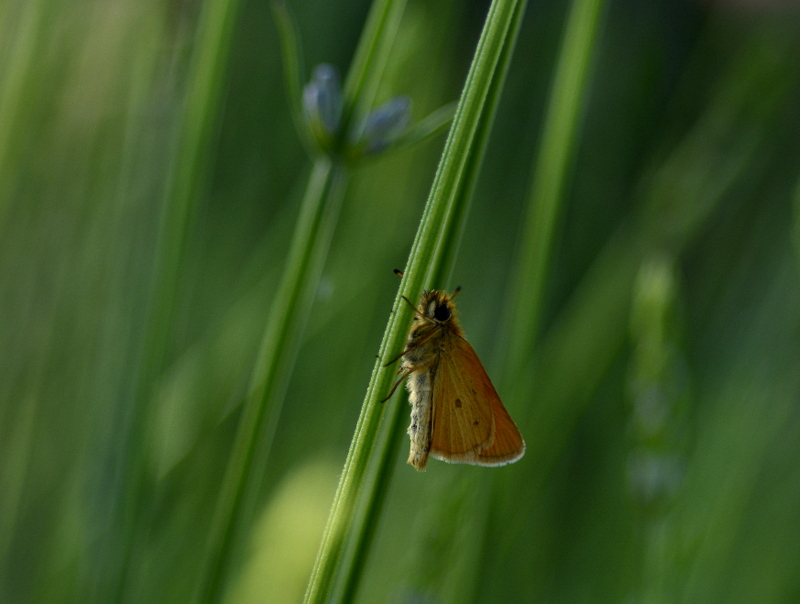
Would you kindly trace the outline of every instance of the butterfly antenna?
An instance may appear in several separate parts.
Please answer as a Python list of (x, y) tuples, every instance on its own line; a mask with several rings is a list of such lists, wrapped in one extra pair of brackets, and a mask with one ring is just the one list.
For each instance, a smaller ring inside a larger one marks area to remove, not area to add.
[(401, 296), (404, 301), (417, 313), (419, 312), (417, 308), (407, 297), (403, 296)]

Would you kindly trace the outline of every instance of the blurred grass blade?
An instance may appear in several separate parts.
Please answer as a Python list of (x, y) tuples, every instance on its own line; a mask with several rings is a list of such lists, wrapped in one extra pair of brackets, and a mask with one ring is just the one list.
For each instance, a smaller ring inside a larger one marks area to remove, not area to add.
[[(487, 102), (512, 25), (519, 16), (518, 3), (513, 0), (496, 0), (492, 4), (474, 57), (454, 120), (408, 261), (404, 278), (394, 304), (395, 311), (388, 324), (363, 405), (304, 601), (308, 604), (328, 602), (332, 595), (335, 581), (340, 577), (348, 598), (354, 594), (360, 569), (353, 567), (363, 563), (365, 552), (363, 546), (348, 560), (342, 559), (347, 537), (365, 545), (377, 519), (372, 512), (388, 486), (387, 482), (374, 479), (365, 501), (360, 507), (360, 517), (356, 519), (356, 501), (365, 483), (371, 454), (376, 442), (384, 409), (380, 401), (389, 390), (395, 368), (383, 367), (383, 360), (394, 356), (401, 347), (412, 311), (400, 301), (403, 295), (415, 299), (431, 277), (445, 260), (443, 237), (456, 238), (461, 235), (451, 225), (458, 213), (457, 205), (466, 203), (466, 197), (459, 195), (464, 182), (473, 176), (467, 173), (467, 166), (476, 171), (483, 149), (474, 145), (481, 123), (487, 123)], [(395, 397), (392, 404), (400, 406), (399, 397)]]
[(99, 587), (101, 591), (113, 590), (114, 596), (107, 594), (103, 597), (106, 601), (125, 600), (126, 585), (135, 569), (131, 568), (135, 544), (142, 534), (143, 511), (140, 504), (147, 479), (146, 466), (152, 419), (153, 385), (163, 368), (170, 339), (188, 226), (196, 210), (206, 178), (209, 151), (216, 126), (232, 31), (238, 14), (239, 0), (213, 0), (203, 4), (195, 40), (177, 148), (173, 156), (156, 246), (154, 271), (140, 360), (135, 372), (132, 408), (121, 438), (123, 451), (120, 465), (122, 474), (118, 508), (119, 534), (109, 538), (122, 540), (118, 549), (115, 543), (102, 563), (109, 565), (101, 580), (109, 587)]
[(344, 102), (344, 112), (342, 118), (342, 131), (347, 133), (351, 140), (359, 138), (360, 132), (356, 129), (363, 123), (363, 119), (374, 105), (376, 93), (401, 21), (406, 5), (406, 0), (374, 0), (363, 30), (343, 88)]
[(793, 208), (793, 226), (794, 224), (793, 240), (795, 252), (800, 259), (800, 179), (798, 179), (794, 195)]
[[(511, 277), (517, 279), (514, 290), (509, 297), (511, 309), (507, 314), (507, 361), (496, 363), (500, 371), (498, 379), (513, 385), (535, 339), (544, 290), (545, 278), (551, 255), (558, 214), (563, 201), (565, 185), (569, 172), (569, 165), (577, 143), (583, 106), (590, 80), (589, 69), (596, 48), (598, 25), (604, 4), (603, 0), (573, 0), (565, 26), (538, 151), (534, 164), (534, 174), (529, 195), (527, 214), (519, 246), (517, 265)], [(484, 531), (487, 539), (498, 515), (499, 506), (487, 504)], [(480, 574), (484, 564), (478, 557), (476, 575)], [(473, 584), (480, 594), (479, 580), (473, 578)], [(492, 555), (491, 548), (484, 548), (483, 555)], [(512, 406), (520, 407), (525, 404), (518, 400)]]
[[(529, 501), (538, 496), (572, 436), (576, 423), (616, 360), (627, 339), (631, 293), (643, 259), (658, 251), (679, 256), (702, 230), (717, 209), (743, 179), (757, 179), (758, 158), (771, 147), (776, 118), (780, 120), (794, 82), (793, 65), (786, 62), (767, 32), (763, 32), (733, 56), (716, 81), (709, 84), (710, 97), (703, 114), (667, 157), (644, 172), (648, 177), (638, 189), (643, 201), (629, 220), (622, 222), (545, 333), (525, 368), (526, 379), (519, 381), (511, 392), (512, 405), (520, 410), (520, 422), (527, 437), (528, 455), (537, 461), (529, 467), (527, 478), (509, 485), (509, 501)], [(510, 544), (530, 534), (519, 531), (527, 523), (522, 513), (512, 512), (502, 520), (506, 528), (498, 542), (484, 554), (482, 594), (502, 587), (502, 554)]]
[(643, 260), (633, 288), (630, 317), (631, 359), (629, 363), (626, 388), (629, 415), (627, 435), (628, 447), (625, 476), (629, 498), (637, 517), (641, 558), (640, 569), (632, 591), (644, 602), (670, 602), (678, 599), (674, 589), (666, 578), (671, 574), (678, 575), (679, 569), (672, 562), (668, 546), (677, 536), (669, 511), (685, 480), (686, 458), (679, 435), (685, 432), (684, 419), (690, 403), (690, 377), (685, 370), (685, 352), (681, 343), (684, 338), (676, 317), (685, 301), (680, 291), (674, 257), (657, 252)]
[(313, 149), (313, 145), (309, 138), (304, 116), (302, 104), (302, 89), (307, 80), (304, 67), (302, 47), (295, 22), (283, 0), (273, 0), (270, 4), (272, 12), (280, 37), (284, 79), (291, 113), (297, 131), (307, 149)]
[(248, 528), (293, 366), (318, 285), (343, 198), (347, 175), (343, 166), (322, 157), (316, 162), (302, 203), (284, 273), (270, 312), (259, 355), (253, 370), (250, 385), (226, 474), (223, 480), (205, 558), (205, 566), (197, 597), (198, 601), (209, 602), (219, 601), (223, 594), (232, 556), (243, 543), (243, 536)]
[[(24, 99), (27, 82), (32, 73), (31, 67), (34, 57), (42, 19), (46, 13), (43, 0), (32, 0), (19, 7), (22, 13), (17, 22), (3, 24), (10, 58), (2, 62), (0, 74), (0, 234), (7, 234), (6, 211), (11, 201), (12, 181), (9, 175), (16, 172), (16, 162), (13, 158), (13, 146), (21, 125), (20, 115), (25, 105)], [(0, 468), (0, 488), (3, 493), (3, 502), (0, 506), (0, 568), (8, 568), (11, 556), (14, 531), (20, 515), (23, 510), (22, 502), (32, 449), (35, 420), (38, 411), (37, 396), (29, 396), (22, 400), (14, 400), (14, 407), (20, 411), (20, 419), (9, 424), (7, 415), (4, 419), (11, 431), (3, 434), (5, 441), (0, 451), (6, 461)], [(7, 579), (3, 577), (0, 581), (0, 594), (4, 593)], [(0, 413), (6, 410), (0, 404)], [(11, 11), (7, 8), (4, 17)]]
[[(16, 138), (20, 136), (19, 129), (24, 106), (24, 99), (30, 79), (36, 72), (32, 68), (35, 53), (43, 25), (42, 21), (47, 13), (46, 3), (42, 0), (31, 0), (20, 5), (22, 14), (10, 28), (9, 23), (4, 24), (5, 32), (10, 38), (3, 43), (8, 45), (8, 60), (3, 63), (0, 72), (0, 166), (6, 174), (12, 172), (14, 151), (13, 145)], [(5, 224), (4, 216), (11, 199), (10, 178), (3, 174), (0, 178), (0, 228)], [(11, 12), (7, 7), (6, 17)]]
[(516, 380), (530, 353), (538, 332), (546, 279), (552, 255), (553, 243), (563, 200), (570, 164), (577, 144), (583, 108), (590, 80), (589, 71), (595, 52), (598, 27), (604, 4), (604, 0), (574, 0), (569, 12), (549, 100), (539, 149), (535, 161), (528, 208), (520, 245), (512, 292), (509, 298), (513, 307), (507, 316), (506, 334), (508, 338), (507, 363), (499, 363), (499, 367), (505, 367), (504, 374), (511, 381)]

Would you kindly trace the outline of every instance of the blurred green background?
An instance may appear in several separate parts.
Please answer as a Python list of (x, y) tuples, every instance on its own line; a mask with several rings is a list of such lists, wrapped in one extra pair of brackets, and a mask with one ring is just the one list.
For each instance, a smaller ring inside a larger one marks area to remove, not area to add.
[[(456, 264), (453, 286), (461, 285), (462, 324), (525, 436), (529, 451), (519, 463), (495, 470), (432, 463), (423, 475), (405, 465), (405, 443), (356, 598), (362, 602), (799, 602), (800, 596), (800, 285), (798, 278), (800, 139), (800, 8), (789, 2), (607, 2), (547, 288), (545, 309), (524, 384), (504, 378), (510, 294), (533, 162), (568, 3), (530, 1)], [(114, 506), (128, 494), (120, 434), (129, 418), (158, 246), (159, 214), (179, 170), (192, 62), (202, 51), (218, 53), (223, 64), (208, 133), (201, 142), (163, 367), (147, 386), (152, 405), (142, 506), (146, 513), (128, 562), (124, 602), (189, 602), (246, 386), (311, 165), (294, 130), (284, 92), (277, 35), (266, 1), (231, 3), (232, 29), (219, 48), (204, 49), (197, 33), (206, 4), (189, 0), (6, 0), (0, 8), (0, 602), (106, 602), (108, 559), (116, 556)], [(249, 541), (228, 589), (229, 602), (297, 602), (303, 594), (398, 282), (390, 270), (404, 265), (441, 151), (441, 138), (370, 162), (354, 172), (281, 417)], [(417, 118), (458, 97), (489, 3), (409, 1), (378, 100), (408, 93)], [(324, 61), (346, 72), (370, 3), (290, 2), (303, 42), (307, 70)]]

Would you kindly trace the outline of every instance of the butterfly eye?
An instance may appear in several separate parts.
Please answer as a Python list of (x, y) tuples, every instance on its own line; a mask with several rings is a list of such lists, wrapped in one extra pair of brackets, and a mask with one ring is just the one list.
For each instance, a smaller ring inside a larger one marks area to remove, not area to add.
[(434, 313), (434, 318), (438, 321), (442, 322), (448, 320), (451, 316), (450, 309), (444, 304), (437, 307)]

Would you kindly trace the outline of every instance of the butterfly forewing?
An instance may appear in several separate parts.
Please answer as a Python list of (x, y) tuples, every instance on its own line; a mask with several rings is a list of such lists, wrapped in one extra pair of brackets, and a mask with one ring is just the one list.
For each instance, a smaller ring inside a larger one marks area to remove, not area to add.
[(433, 381), (433, 422), (430, 455), (445, 461), (486, 465), (500, 465), (520, 459), (525, 449), (524, 442), (515, 424), (508, 414), (474, 350), (464, 338), (451, 334), (441, 356)]

